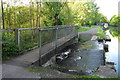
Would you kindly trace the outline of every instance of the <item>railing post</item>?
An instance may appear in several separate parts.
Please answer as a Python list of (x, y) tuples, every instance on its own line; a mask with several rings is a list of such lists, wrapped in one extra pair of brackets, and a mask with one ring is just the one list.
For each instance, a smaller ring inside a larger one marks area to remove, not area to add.
[[(57, 50), (57, 43), (58, 35), (57, 34), (58, 28), (55, 28), (55, 55), (56, 55), (58, 51)], [(56, 62), (56, 56), (55, 58), (55, 64)]]
[(20, 54), (20, 33), (19, 29), (15, 29), (15, 42), (16, 42), (18, 46), (19, 52)]
[(38, 41), (39, 53), (39, 66), (42, 66), (42, 59), (41, 50), (42, 46), (41, 39), (42, 33), (41, 35), (41, 30), (39, 30), (38, 35), (39, 40)]
[(57, 34), (58, 28), (54, 29), (56, 30), (55, 35), (55, 39), (56, 37), (55, 42), (55, 55), (57, 52), (57, 43), (58, 35)]

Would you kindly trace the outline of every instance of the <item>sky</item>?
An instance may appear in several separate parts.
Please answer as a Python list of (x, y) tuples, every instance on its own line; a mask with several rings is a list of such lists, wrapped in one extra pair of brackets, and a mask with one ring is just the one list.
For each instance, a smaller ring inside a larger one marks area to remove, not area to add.
[[(110, 18), (114, 15), (118, 15), (118, 2), (120, 2), (120, 0), (95, 0), (95, 4), (96, 2), (99, 8), (100, 7), (99, 11), (105, 15), (106, 17), (107, 15), (107, 17), (110, 21)], [(119, 6), (120, 8), (120, 5)]]

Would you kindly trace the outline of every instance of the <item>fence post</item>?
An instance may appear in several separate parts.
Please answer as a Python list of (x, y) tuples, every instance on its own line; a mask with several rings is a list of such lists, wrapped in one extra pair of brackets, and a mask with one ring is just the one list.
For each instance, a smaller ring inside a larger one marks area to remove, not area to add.
[(19, 29), (15, 29), (15, 42), (16, 42), (18, 46), (19, 51), (18, 55), (20, 52), (20, 33)]
[(38, 41), (39, 53), (39, 66), (42, 66), (42, 59), (41, 50), (42, 46), (41, 39), (42, 34), (41, 36), (41, 30), (39, 30), (38, 35), (39, 41)]
[[(58, 28), (55, 28), (55, 56), (57, 54), (58, 50), (57, 49), (57, 45), (58, 35), (57, 34)], [(56, 56), (55, 58), (55, 64), (56, 62)]]
[(55, 38), (56, 38), (55, 41), (55, 55), (57, 52), (57, 43), (58, 35), (57, 34), (58, 28), (54, 29), (56, 30), (55, 35), (56, 33)]

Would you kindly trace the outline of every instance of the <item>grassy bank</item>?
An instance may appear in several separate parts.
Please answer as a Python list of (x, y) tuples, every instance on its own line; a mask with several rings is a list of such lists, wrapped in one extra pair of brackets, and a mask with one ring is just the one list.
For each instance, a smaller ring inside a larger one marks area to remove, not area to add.
[(101, 39), (102, 39), (106, 38), (106, 34), (105, 31), (102, 30), (102, 27), (98, 27), (98, 30), (96, 35)]
[(80, 27), (78, 28), (78, 32), (81, 32), (89, 30), (97, 25), (91, 25), (93, 26), (88, 26)]

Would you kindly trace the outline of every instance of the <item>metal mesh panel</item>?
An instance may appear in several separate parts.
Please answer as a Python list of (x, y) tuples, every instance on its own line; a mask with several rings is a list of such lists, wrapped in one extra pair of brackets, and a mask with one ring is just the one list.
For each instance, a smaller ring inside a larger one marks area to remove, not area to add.
[(62, 45), (72, 38), (75, 37), (76, 33), (77, 29), (76, 31), (77, 28), (74, 26), (56, 26), (58, 27), (50, 28), (44, 28), (39, 31), (39, 35), (40, 37), (39, 41), (40, 49), (40, 54), (42, 55), (50, 51), (51, 50), (52, 50), (61, 45)]
[(42, 35), (40, 35), (41, 41), (41, 46), (42, 50), (41, 48), (41, 54), (46, 53), (55, 48), (55, 45), (56, 41), (55, 43), (56, 37), (56, 30), (54, 29), (49, 29), (51, 30), (48, 29), (46, 30), (41, 30), (40, 34)]
[(32, 29), (30, 30), (20, 30), (20, 51), (28, 50), (35, 47), (38, 47), (38, 30)]

